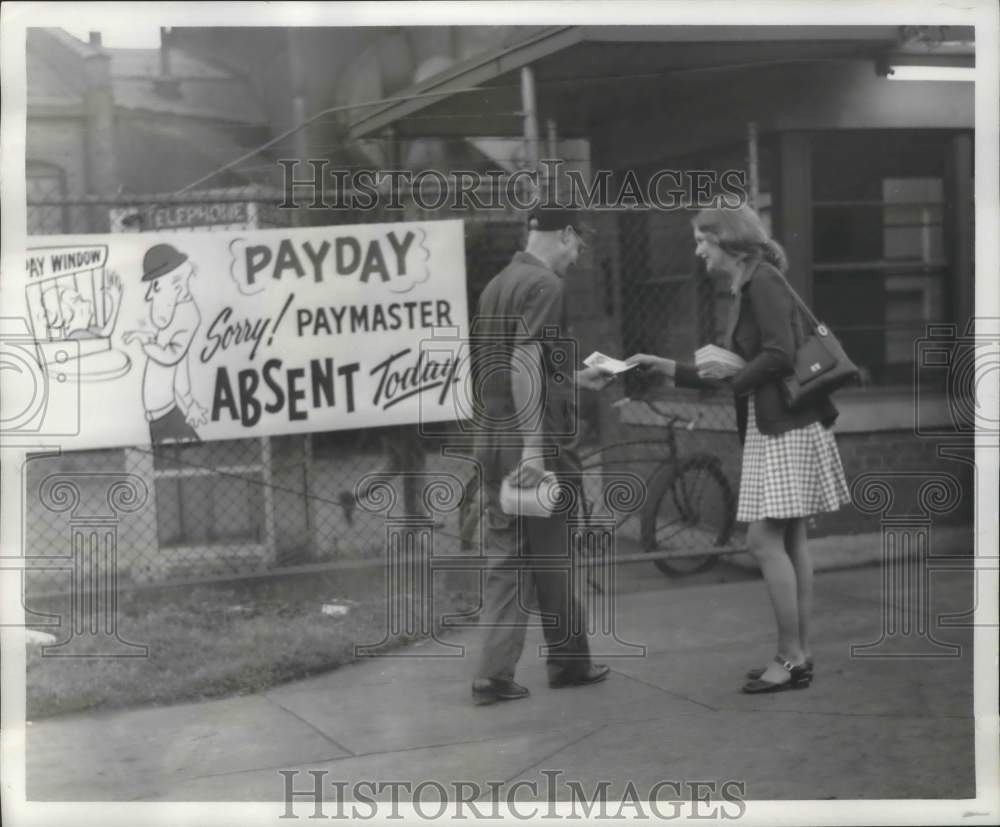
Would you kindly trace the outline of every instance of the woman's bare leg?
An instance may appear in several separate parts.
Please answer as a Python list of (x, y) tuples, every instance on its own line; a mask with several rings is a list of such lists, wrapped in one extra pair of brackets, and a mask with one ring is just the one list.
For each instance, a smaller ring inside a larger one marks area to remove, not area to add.
[(813, 603), (813, 583), (814, 579), (812, 558), (809, 552), (807, 538), (807, 518), (797, 518), (788, 521), (785, 530), (785, 547), (795, 571), (797, 582), (798, 619), (799, 641), (804, 655), (808, 660), (812, 655), (809, 636)]
[[(749, 548), (760, 566), (768, 590), (778, 629), (778, 653), (796, 666), (805, 660), (800, 638), (799, 623), (798, 586), (796, 573), (785, 547), (785, 521), (763, 519), (750, 524), (747, 537)], [(766, 681), (780, 683), (789, 680), (788, 673), (776, 663), (770, 663), (761, 678)]]

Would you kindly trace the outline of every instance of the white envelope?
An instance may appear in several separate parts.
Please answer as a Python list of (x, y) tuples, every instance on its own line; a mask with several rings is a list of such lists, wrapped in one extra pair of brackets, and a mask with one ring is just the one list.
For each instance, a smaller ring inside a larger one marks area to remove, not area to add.
[(612, 374), (618, 374), (631, 369), (637, 365), (631, 364), (627, 364), (624, 362), (605, 355), (596, 351), (582, 361), (588, 367), (597, 367), (606, 372)]

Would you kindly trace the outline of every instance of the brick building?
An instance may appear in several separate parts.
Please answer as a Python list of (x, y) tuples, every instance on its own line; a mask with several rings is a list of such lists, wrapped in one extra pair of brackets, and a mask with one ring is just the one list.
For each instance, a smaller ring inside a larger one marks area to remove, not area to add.
[[(60, 29), (28, 29), (27, 44), (27, 182), (29, 234), (109, 231), (109, 206), (123, 195), (174, 192), (270, 137), (269, 118), (245, 78), (195, 58), (173, 47), (168, 37), (159, 49), (104, 48), (97, 32), (85, 43)], [(246, 185), (251, 179), (236, 173), (217, 176), (212, 185), (218, 188)], [(90, 205), (81, 203), (88, 196), (103, 201)]]

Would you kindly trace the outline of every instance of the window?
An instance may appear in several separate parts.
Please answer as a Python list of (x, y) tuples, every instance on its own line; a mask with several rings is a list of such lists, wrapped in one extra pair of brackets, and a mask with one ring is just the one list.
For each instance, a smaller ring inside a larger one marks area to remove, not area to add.
[(948, 284), (952, 276), (948, 252), (945, 186), (946, 137), (938, 133), (870, 132), (817, 136), (813, 144), (813, 240), (814, 304), (816, 313), (834, 328), (854, 360), (866, 368), (874, 382), (882, 384), (908, 384), (912, 379), (914, 344), (929, 324), (949, 319)]
[(260, 440), (247, 439), (194, 444), (166, 444), (157, 446), (153, 461), (157, 508), (158, 537), (160, 548), (225, 544), (264, 543), (264, 484), (262, 448)]
[(27, 224), (28, 235), (60, 234), (70, 232), (68, 210), (61, 200), (66, 194), (65, 173), (58, 167), (46, 162), (28, 161), (26, 166)]
[(943, 211), (943, 183), (941, 178), (884, 178), (883, 183), (883, 256), (886, 261), (902, 265), (938, 269), (914, 273), (895, 273), (886, 276), (886, 362), (888, 366), (911, 365), (913, 357), (913, 340), (922, 334), (927, 322), (945, 318), (943, 276), (945, 269), (942, 217)]

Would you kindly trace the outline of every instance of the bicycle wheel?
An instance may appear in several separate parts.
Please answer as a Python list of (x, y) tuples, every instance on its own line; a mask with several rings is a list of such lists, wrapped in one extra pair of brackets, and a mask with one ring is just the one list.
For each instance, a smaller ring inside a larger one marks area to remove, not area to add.
[[(712, 550), (729, 545), (735, 525), (735, 497), (727, 479), (721, 470), (717, 459), (709, 455), (697, 455), (682, 462), (676, 473), (663, 475), (654, 484), (651, 499), (652, 505), (643, 516), (642, 536), (644, 550), (648, 552), (676, 552), (676, 556), (656, 558), (652, 562), (664, 573), (670, 576), (690, 575), (706, 571), (717, 563), (719, 554)], [(705, 553), (696, 553), (705, 548)]]

